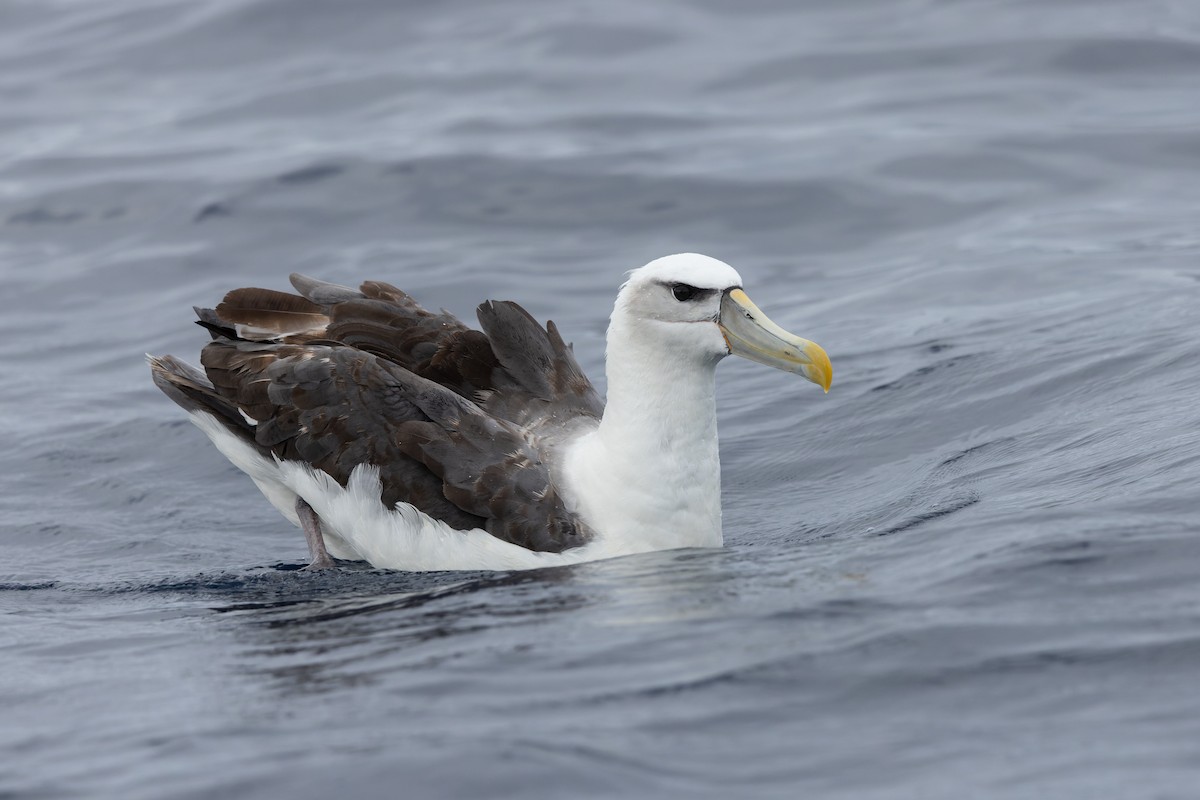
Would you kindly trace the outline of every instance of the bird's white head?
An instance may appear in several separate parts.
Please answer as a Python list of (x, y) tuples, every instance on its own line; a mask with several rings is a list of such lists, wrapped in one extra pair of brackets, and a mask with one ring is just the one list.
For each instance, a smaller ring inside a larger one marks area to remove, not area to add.
[(806, 377), (828, 391), (832, 376), (830, 362), (822, 347), (787, 332), (771, 321), (743, 292), (741, 275), (729, 265), (710, 257), (691, 252), (661, 257), (630, 273), (628, 280), (621, 288), (612, 318), (609, 338), (633, 336), (645, 345), (652, 342), (663, 358), (715, 363), (730, 353)]

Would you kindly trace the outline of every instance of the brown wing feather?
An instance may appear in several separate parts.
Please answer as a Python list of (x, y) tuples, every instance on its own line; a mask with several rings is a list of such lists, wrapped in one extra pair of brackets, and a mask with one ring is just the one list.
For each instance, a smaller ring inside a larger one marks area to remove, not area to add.
[(534, 550), (557, 551), (585, 543), (590, 533), (566, 508), (542, 458), (541, 436), (558, 432), (554, 426), (578, 417), (599, 419), (604, 405), (552, 322), (544, 328), (516, 303), (488, 301), (477, 309), (483, 332), (469, 328), (448, 312), (430, 312), (392, 285), (371, 280), (355, 290), (294, 274), (291, 281), (302, 296), (262, 289), (234, 289), (215, 310), (197, 309), (200, 321), (215, 337), (201, 355), (213, 394), (258, 421), (246, 435), (281, 458), (307, 462), (345, 484), (356, 465), (367, 463), (379, 467), (385, 504), (405, 501), (459, 529), (482, 527), (497, 537)]
[(396, 286), (377, 281), (364, 282), (358, 291), (293, 274), (292, 282), (310, 302), (320, 306), (331, 319), (323, 337), (371, 352), (475, 401), (486, 411), (522, 425), (536, 425), (545, 418), (600, 417), (604, 404), (552, 322), (544, 328), (516, 302), (488, 300), (476, 310), (483, 331), (473, 330), (447, 312), (429, 312)]
[(585, 543), (588, 531), (565, 507), (531, 439), (518, 426), (490, 416), (461, 396), (372, 354), (344, 346), (288, 345), (214, 341), (205, 347), (201, 360), (215, 388), (257, 420), (254, 441), (282, 459), (305, 461), (345, 484), (356, 466), (369, 463), (379, 467), (385, 505), (403, 500), (458, 529), (484, 528), (497, 537), (534, 550), (556, 552)]
[(241, 336), (252, 335), (258, 338), (273, 337), (277, 338), (304, 333), (320, 333), (330, 321), (321, 307), (302, 297), (284, 292), (258, 288), (242, 288), (228, 292), (221, 303), (214, 310), (217, 317), (227, 323), (233, 325)]
[(244, 342), (214, 341), (203, 348), (201, 361), (216, 390), (235, 403), (257, 422), (253, 432), (254, 441), (282, 459), (302, 461), (322, 470), (344, 486), (359, 463), (378, 466), (383, 487), (382, 500), (389, 508), (399, 501), (409, 502), (429, 515), (462, 530), (484, 526), (484, 518), (464, 511), (445, 497), (441, 480), (403, 450), (398, 432), (406, 422), (428, 422), (428, 417), (396, 390), (375, 356), (346, 347), (264, 344)]

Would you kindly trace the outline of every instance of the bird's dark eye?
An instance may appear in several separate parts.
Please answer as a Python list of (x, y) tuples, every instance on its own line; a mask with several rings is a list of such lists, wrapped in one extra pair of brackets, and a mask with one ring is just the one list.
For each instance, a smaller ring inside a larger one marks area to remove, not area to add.
[(672, 293), (676, 300), (682, 302), (691, 300), (701, 293), (702, 290), (687, 284), (678, 283), (671, 286)]

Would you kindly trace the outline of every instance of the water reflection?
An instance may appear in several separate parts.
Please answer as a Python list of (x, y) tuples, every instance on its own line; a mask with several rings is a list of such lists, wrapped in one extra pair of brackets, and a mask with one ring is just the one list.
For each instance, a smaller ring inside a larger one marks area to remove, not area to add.
[(271, 691), (315, 693), (376, 682), (402, 669), (428, 669), (463, 657), (481, 646), (497, 646), (520, 639), (506, 631), (545, 622), (556, 615), (577, 610), (588, 601), (585, 594), (571, 590), (572, 567), (508, 574), (472, 573), (408, 573), (376, 571), (353, 566), (327, 575), (292, 574), (294, 596), (235, 603), (214, 609), (239, 624), (233, 631), (241, 646), (238, 671), (265, 680)]

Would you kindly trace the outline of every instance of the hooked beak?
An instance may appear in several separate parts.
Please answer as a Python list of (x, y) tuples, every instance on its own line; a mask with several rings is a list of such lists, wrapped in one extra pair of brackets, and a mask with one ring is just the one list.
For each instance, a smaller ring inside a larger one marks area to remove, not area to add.
[(789, 333), (770, 320), (750, 299), (740, 287), (725, 292), (722, 300), (718, 324), (723, 334), (730, 353), (789, 372), (800, 374), (828, 392), (832, 381), (832, 368), (828, 355), (819, 345)]

